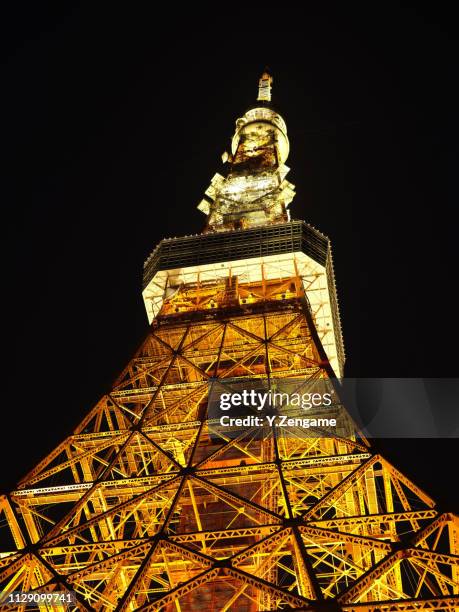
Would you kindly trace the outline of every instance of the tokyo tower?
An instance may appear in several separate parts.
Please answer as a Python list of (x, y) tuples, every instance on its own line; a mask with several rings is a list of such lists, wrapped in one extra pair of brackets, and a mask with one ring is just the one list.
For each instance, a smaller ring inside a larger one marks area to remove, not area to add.
[[(146, 338), (110, 390), (86, 414), (79, 426), (0, 500), (0, 610), (86, 610), (107, 611), (160, 610), (164, 612), (306, 610), (325, 612), (413, 612), (421, 610), (459, 610), (459, 518), (437, 510), (434, 500), (370, 446), (347, 418), (328, 435), (307, 435), (298, 427), (285, 433), (279, 428), (217, 428), (208, 411), (209, 390), (214, 383), (259, 381), (269, 387), (272, 380), (334, 381), (343, 375), (344, 354), (329, 238), (310, 225), (290, 218), (289, 206), (296, 192), (287, 178), (289, 146), (286, 124), (271, 102), (272, 77), (266, 71), (260, 78), (256, 103), (237, 121), (230, 151), (223, 156), (225, 172), (213, 177), (198, 208), (207, 218), (202, 234), (161, 240), (144, 264), (143, 296), (150, 324)], [(68, 598), (52, 599), (51, 594), (69, 594)]]

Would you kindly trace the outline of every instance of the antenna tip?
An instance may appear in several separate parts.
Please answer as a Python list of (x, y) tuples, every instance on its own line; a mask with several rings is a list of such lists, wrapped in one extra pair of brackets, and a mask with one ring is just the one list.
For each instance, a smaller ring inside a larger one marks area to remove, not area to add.
[(267, 68), (266, 67), (259, 81), (258, 96), (257, 100), (260, 101), (267, 101), (267, 102), (271, 101), (271, 90), (273, 79)]

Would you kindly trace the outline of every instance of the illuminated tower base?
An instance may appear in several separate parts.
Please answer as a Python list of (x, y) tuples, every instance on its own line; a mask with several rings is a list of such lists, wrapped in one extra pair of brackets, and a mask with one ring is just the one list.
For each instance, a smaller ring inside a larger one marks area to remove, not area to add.
[[(229, 177), (214, 180), (201, 209), (210, 217), (202, 235), (161, 241), (145, 265), (144, 296), (151, 323), (147, 337), (107, 395), (102, 398), (70, 436), (42, 461), (1, 502), (0, 587), (1, 591), (76, 592), (75, 610), (256, 611), (260, 610), (379, 611), (459, 610), (459, 521), (453, 514), (440, 514), (429, 497), (360, 438), (346, 419), (334, 435), (326, 437), (286, 436), (274, 429), (262, 439), (249, 427), (234, 439), (217, 432), (207, 418), (209, 383), (216, 380), (290, 378), (301, 380), (326, 379), (341, 373), (344, 361), (329, 241), (319, 232), (301, 221), (290, 221), (286, 209), (294, 187), (285, 181), (288, 140), (281, 140), (284, 127), (269, 108), (270, 80), (265, 75), (260, 85), (259, 104), (241, 119), (231, 153)], [(5, 602), (0, 609), (12, 610)]]

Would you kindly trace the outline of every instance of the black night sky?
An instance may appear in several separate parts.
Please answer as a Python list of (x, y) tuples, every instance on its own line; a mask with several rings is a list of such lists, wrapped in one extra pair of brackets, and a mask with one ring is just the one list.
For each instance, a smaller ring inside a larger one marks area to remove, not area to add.
[[(214, 173), (221, 170), (220, 155), (228, 147), (235, 120), (255, 101), (258, 76), (267, 64), (274, 75), (274, 103), (286, 120), (291, 144), (289, 179), (296, 185), (297, 195), (290, 207), (293, 218), (309, 221), (332, 239), (349, 376), (457, 377), (457, 226), (453, 216), (457, 206), (458, 118), (457, 74), (458, 44), (454, 16), (417, 12), (296, 13), (291, 6), (252, 9), (220, 4), (201, 12), (193, 3), (187, 13), (176, 3), (168, 14), (145, 10), (146, 4), (64, 4), (24, 3), (2, 18), (2, 163), (3, 322), (2, 345), (4, 358), (1, 411), (0, 490), (8, 489), (71, 431), (112, 383), (148, 330), (141, 294), (142, 263), (161, 238), (201, 232), (205, 218), (196, 208)], [(440, 507), (459, 511), (458, 485), (451, 480), (452, 463), (457, 462), (457, 440), (396, 440), (383, 445), (384, 453), (439, 502)]]

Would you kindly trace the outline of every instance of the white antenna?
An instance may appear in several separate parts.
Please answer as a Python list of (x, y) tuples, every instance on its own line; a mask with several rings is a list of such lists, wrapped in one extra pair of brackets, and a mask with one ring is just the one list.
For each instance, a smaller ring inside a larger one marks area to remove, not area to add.
[(271, 87), (273, 80), (270, 74), (265, 71), (259, 80), (258, 96), (257, 100), (262, 101), (271, 102)]

